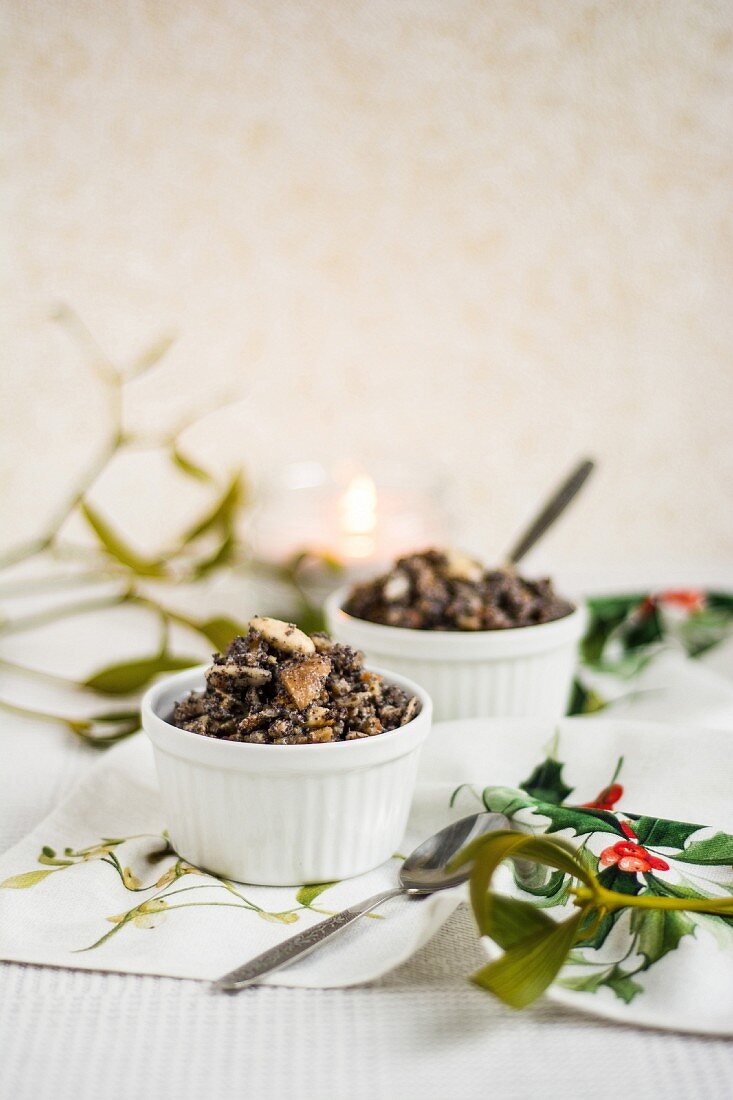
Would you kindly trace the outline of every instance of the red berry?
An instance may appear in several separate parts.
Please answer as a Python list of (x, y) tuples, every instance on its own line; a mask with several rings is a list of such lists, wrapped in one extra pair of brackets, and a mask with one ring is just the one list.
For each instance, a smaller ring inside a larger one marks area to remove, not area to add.
[(618, 865), (620, 870), (634, 873), (647, 871), (651, 868), (647, 860), (636, 856), (624, 856), (619, 861)]
[(619, 841), (614, 846), (615, 851), (621, 856), (637, 856), (641, 858), (645, 858), (646, 854), (644, 849), (637, 844), (627, 841)]
[(705, 605), (705, 595), (702, 591), (693, 589), (670, 589), (661, 593), (659, 598), (664, 603), (679, 607), (686, 610), (693, 611), (702, 609)]

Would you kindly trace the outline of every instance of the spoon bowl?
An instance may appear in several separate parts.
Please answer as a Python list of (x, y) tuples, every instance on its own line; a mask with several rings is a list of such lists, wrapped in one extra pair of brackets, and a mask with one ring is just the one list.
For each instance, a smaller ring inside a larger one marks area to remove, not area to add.
[(454, 857), (473, 840), (486, 833), (499, 829), (512, 828), (508, 818), (499, 813), (477, 813), (453, 823), (432, 836), (418, 846), (407, 858), (400, 869), (399, 876), (403, 891), (412, 895), (425, 895), (462, 884), (470, 875), (470, 864), (448, 872), (448, 866)]

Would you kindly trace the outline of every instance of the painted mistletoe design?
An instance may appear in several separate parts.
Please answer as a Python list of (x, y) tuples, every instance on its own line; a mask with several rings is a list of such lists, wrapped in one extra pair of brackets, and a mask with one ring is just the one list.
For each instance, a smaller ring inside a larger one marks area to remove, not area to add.
[[(240, 885), (198, 869), (177, 857), (167, 835), (145, 834), (120, 838), (103, 838), (88, 847), (77, 849), (66, 847), (60, 856), (52, 847), (44, 846), (38, 856), (39, 868), (15, 875), (0, 883), (0, 889), (28, 889), (37, 886), (50, 876), (97, 860), (111, 867), (128, 893), (148, 895), (125, 911), (101, 918), (113, 925), (93, 942), (77, 949), (82, 952), (98, 948), (124, 928), (152, 929), (161, 924), (171, 912), (195, 906), (238, 908), (271, 923), (290, 924), (296, 922), (301, 912), (307, 910), (330, 915), (330, 911), (318, 908), (313, 902), (335, 883), (301, 887), (294, 895), (292, 907), (279, 911), (267, 911), (242, 894)], [(136, 852), (137, 862), (145, 865), (134, 870), (123, 860), (124, 851), (134, 844), (137, 849), (143, 844), (143, 853)], [(197, 891), (208, 891), (203, 897)], [(153, 881), (144, 881), (142, 875)]]

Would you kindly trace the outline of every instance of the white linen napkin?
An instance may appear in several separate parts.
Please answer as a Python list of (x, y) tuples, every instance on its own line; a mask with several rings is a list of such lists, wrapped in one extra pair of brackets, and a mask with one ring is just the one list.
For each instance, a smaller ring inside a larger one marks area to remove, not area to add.
[[(396, 884), (399, 857), (367, 874), (317, 892), (227, 884), (189, 868), (167, 849), (150, 745), (140, 734), (109, 752), (91, 769), (68, 800), (0, 860), (0, 958), (61, 966), (204, 979), (214, 978), (333, 911)], [(578, 805), (593, 799), (608, 782), (620, 756), (624, 756), (624, 806), (650, 814), (704, 822), (733, 831), (726, 767), (715, 767), (729, 752), (729, 734), (600, 718), (572, 718), (555, 726), (538, 720), (481, 720), (443, 724), (435, 728), (423, 752), (418, 789), (402, 853), (450, 821), (481, 808), (479, 793), (486, 787), (519, 785), (544, 757), (547, 745), (566, 762), (564, 776)], [(330, 988), (374, 980), (406, 959), (433, 934), (465, 896), (462, 888), (419, 901), (397, 898), (301, 962), (266, 979), (268, 984)], [(609, 1006), (635, 1018), (655, 1015), (663, 992), (644, 991), (643, 1006)], [(716, 969), (716, 989), (732, 955), (716, 957), (705, 940), (699, 958)], [(671, 1025), (717, 1030), (716, 1020), (673, 1020)], [(460, 784), (467, 784), (451, 809), (450, 796)], [(674, 954), (658, 965), (674, 971)], [(587, 998), (564, 990), (560, 999)], [(733, 1002), (718, 1006), (733, 1015)], [(685, 945), (685, 960), (695, 943)]]

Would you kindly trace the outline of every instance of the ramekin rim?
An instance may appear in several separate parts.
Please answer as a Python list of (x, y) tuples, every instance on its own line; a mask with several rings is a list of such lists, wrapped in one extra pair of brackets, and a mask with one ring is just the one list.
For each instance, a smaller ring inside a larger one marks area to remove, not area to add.
[[(382, 676), (391, 683), (404, 688), (409, 685), (410, 692), (419, 698), (421, 706), (419, 712), (403, 726), (369, 737), (351, 740), (299, 745), (284, 745), (260, 744), (205, 737), (174, 725), (156, 712), (155, 703), (166, 688), (179, 681), (183, 683), (203, 674), (210, 665), (206, 662), (164, 677), (148, 688), (141, 701), (141, 727), (148, 737), (153, 740), (145, 721), (152, 721), (159, 724), (172, 735), (179, 736), (181, 745), (198, 746), (205, 752), (205, 746), (233, 746), (239, 751), (249, 752), (252, 760), (258, 755), (264, 760), (263, 754), (278, 749), (281, 760), (287, 756), (293, 763), (295, 759), (295, 751), (311, 750), (302, 759), (315, 759), (318, 752), (322, 758), (329, 752), (341, 749), (343, 760), (348, 749), (354, 754), (364, 750), (367, 745), (394, 745), (396, 740), (407, 733), (414, 733), (419, 721), (430, 729), (433, 709), (432, 698), (424, 688), (409, 678), (368, 664), (365, 668)], [(273, 761), (278, 757), (270, 756)]]
[(330, 594), (323, 603), (329, 616), (342, 615), (356, 629), (379, 631), (388, 631), (395, 640), (402, 638), (406, 642), (422, 639), (436, 639), (445, 640), (450, 646), (452, 639), (460, 639), (464, 644), (467, 639), (474, 639), (476, 646), (481, 641), (496, 638), (511, 640), (531, 634), (535, 636), (543, 632), (551, 632), (553, 628), (557, 629), (561, 624), (565, 626), (587, 617), (587, 609), (584, 601), (579, 599), (568, 614), (544, 623), (530, 624), (525, 626), (478, 631), (462, 630), (426, 630), (394, 626), (360, 618), (346, 611), (343, 604), (352, 586), (343, 585)]

